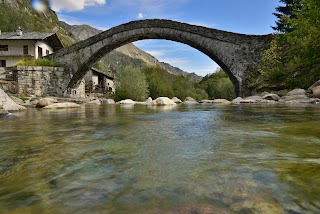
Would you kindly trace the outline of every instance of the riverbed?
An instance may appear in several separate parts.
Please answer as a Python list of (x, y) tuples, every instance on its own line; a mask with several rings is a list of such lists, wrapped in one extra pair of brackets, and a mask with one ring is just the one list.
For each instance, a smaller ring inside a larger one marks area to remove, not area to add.
[(86, 105), (78, 109), (58, 110), (30, 109), (24, 112), (17, 113), (17, 117), (0, 119), (0, 213), (122, 213), (279, 213), (320, 213), (320, 105), (285, 106), (277, 105), (270, 106), (252, 105), (233, 106), (185, 105), (174, 107), (123, 106), (117, 105)]

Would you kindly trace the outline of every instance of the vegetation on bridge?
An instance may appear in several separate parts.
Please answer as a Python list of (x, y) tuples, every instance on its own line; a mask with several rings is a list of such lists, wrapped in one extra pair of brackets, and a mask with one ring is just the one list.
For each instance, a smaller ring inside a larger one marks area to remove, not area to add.
[(320, 8), (320, 0), (281, 0), (286, 6), (279, 6), (276, 16), (279, 18), (278, 25), (274, 28), (281, 32), (275, 35), (275, 37), (271, 44), (270, 49), (266, 51), (262, 59), (263, 64), (257, 72), (250, 75), (248, 79), (252, 88), (262, 89), (265, 88), (273, 88), (278, 90), (283, 89), (304, 88), (306, 89), (316, 81), (320, 79)]
[(33, 59), (20, 61), (15, 64), (14, 66), (43, 66), (54, 67), (58, 67), (62, 65), (54, 61), (46, 59), (39, 58), (37, 59)]

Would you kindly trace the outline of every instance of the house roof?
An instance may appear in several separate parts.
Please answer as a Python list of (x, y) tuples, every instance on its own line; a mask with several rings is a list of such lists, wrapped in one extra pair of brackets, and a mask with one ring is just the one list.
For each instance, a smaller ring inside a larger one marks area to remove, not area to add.
[(109, 74), (104, 72), (92, 67), (91, 70), (94, 72), (98, 73), (99, 76), (99, 74), (108, 78), (112, 80), (114, 80), (114, 77), (110, 75)]
[(40, 40), (47, 41), (49, 44), (54, 50), (55, 51), (60, 49), (64, 47), (61, 41), (56, 33), (52, 33), (46, 32), (48, 33), (42, 32), (23, 32), (21, 36), (18, 36), (16, 32), (2, 32), (0, 35), (0, 40)]

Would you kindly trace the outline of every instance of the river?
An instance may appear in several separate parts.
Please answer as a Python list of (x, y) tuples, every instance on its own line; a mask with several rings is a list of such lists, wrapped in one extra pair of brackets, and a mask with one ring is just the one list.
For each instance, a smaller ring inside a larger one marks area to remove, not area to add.
[(143, 106), (125, 107), (108, 105), (96, 106), (87, 105), (78, 109), (62, 110), (49, 110), (29, 109), (25, 112), (19, 113), (17, 118), (0, 119), (0, 213), (55, 213), (142, 213), (286, 213), (290, 214), (303, 213), (320, 213), (320, 106), (260, 106), (254, 105), (240, 106), (184, 105), (172, 108), (154, 108)]

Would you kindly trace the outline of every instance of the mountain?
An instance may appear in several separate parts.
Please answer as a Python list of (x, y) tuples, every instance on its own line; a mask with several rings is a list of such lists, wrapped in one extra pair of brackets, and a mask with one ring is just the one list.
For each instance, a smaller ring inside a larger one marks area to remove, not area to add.
[[(103, 32), (90, 26), (86, 25), (69, 25), (59, 20), (55, 12), (49, 9), (44, 12), (36, 12), (30, 5), (31, 0), (0, 0), (0, 31), (7, 32), (14, 31), (20, 27), (25, 31), (56, 32), (65, 46), (69, 46), (77, 42), (88, 38), (101, 32)], [(103, 57), (103, 58), (95, 65), (103, 70), (110, 70), (114, 72), (127, 66), (141, 67), (158, 65), (172, 74), (176, 75), (189, 76), (196, 81), (200, 81), (202, 78), (194, 74), (190, 74), (178, 68), (176, 68), (168, 64), (160, 62), (154, 57), (138, 48), (132, 44), (128, 44), (121, 47)]]
[[(115, 67), (114, 62), (109, 62), (108, 58), (115, 58), (111, 56), (118, 56), (118, 58), (124, 58), (129, 57), (126, 64), (125, 61), (127, 60), (121, 60), (127, 65), (123, 67), (132, 66), (132, 61), (135, 61), (134, 65), (139, 64), (139, 67), (150, 66), (158, 66), (164, 69), (168, 72), (175, 75), (180, 76), (188, 76), (196, 81), (199, 81), (203, 78), (193, 73), (189, 73), (182, 70), (178, 68), (174, 67), (169, 64), (159, 61), (154, 57), (138, 48), (134, 44), (130, 43), (123, 46), (110, 53), (102, 58), (101, 62), (109, 64), (107, 68), (111, 69)], [(87, 25), (69, 25), (65, 23), (62, 23), (73, 35), (76, 39), (80, 40), (84, 40), (97, 34), (101, 33), (102, 31)], [(100, 66), (104, 66), (100, 64)]]

